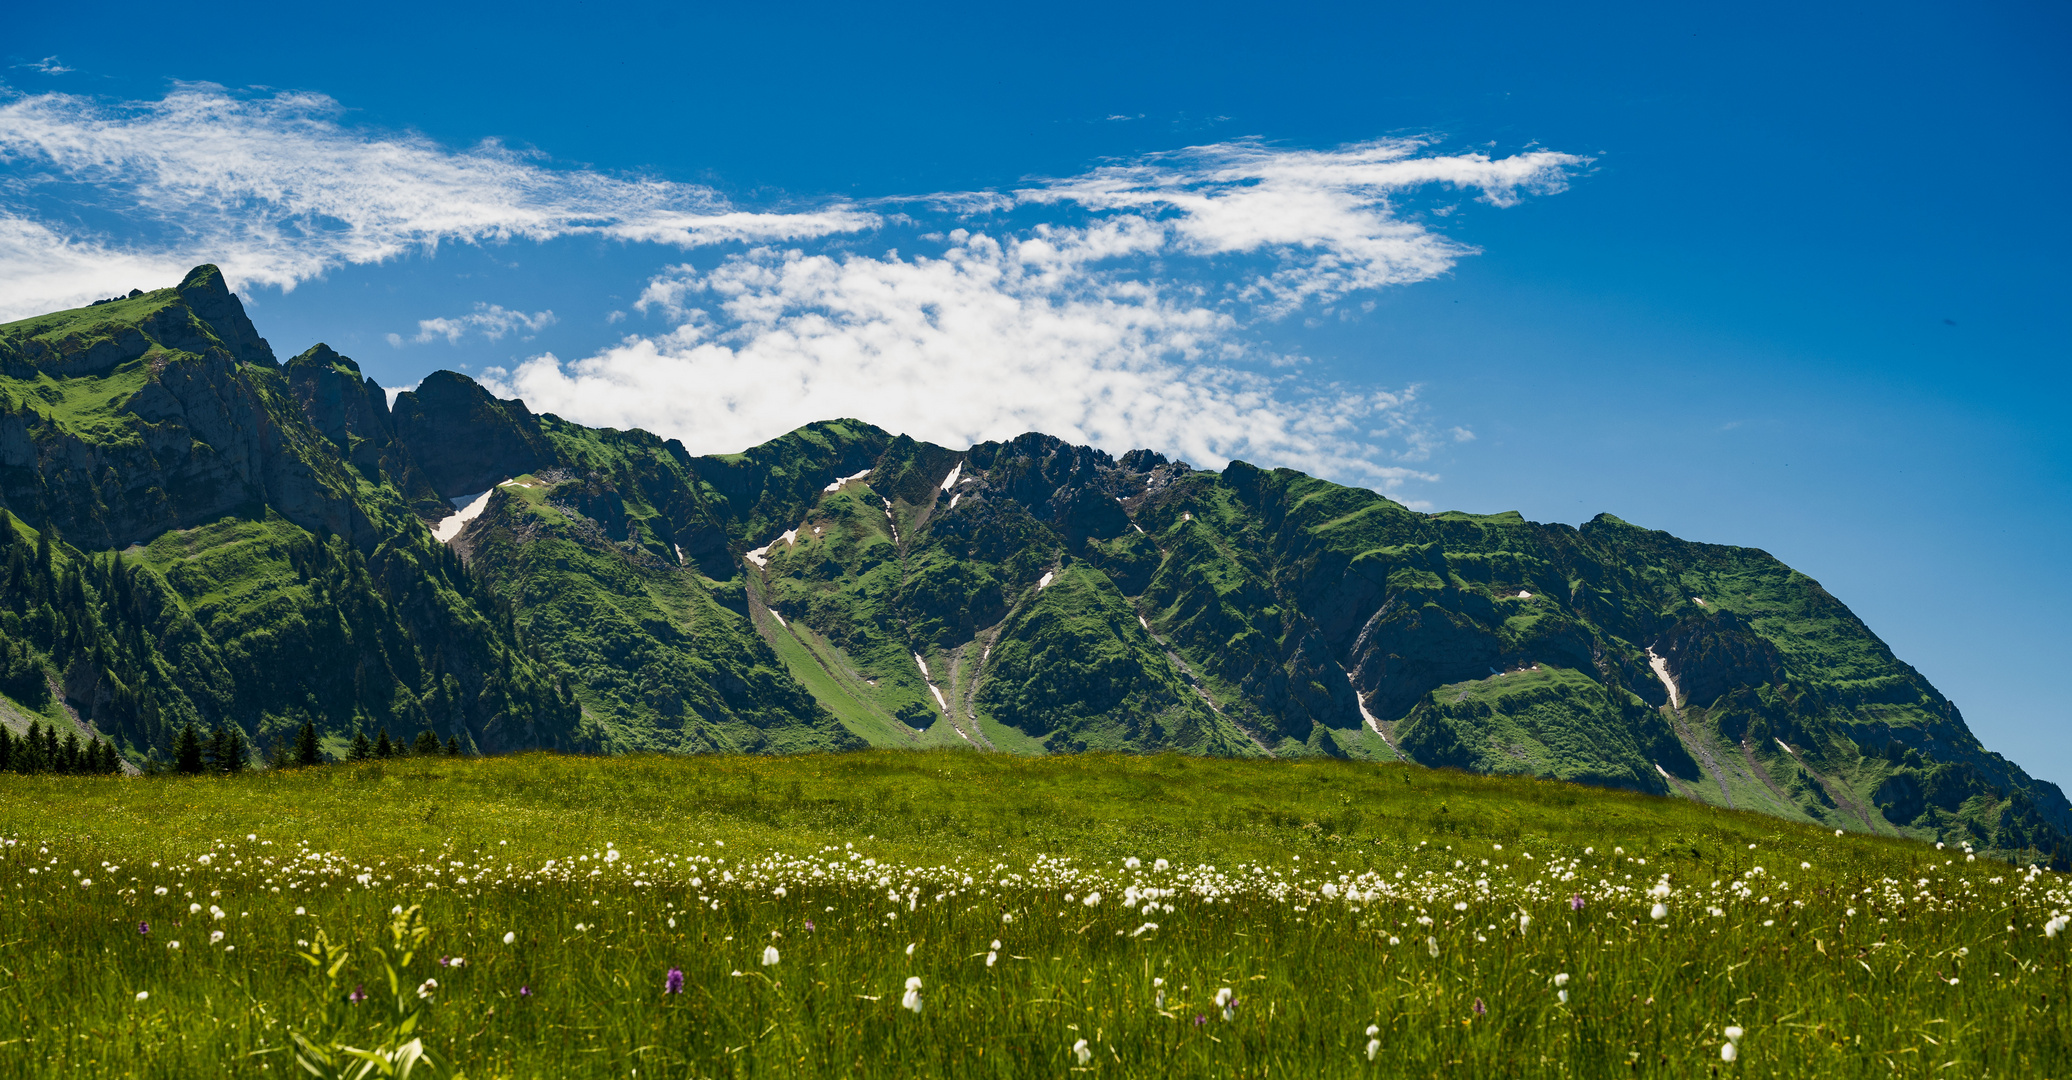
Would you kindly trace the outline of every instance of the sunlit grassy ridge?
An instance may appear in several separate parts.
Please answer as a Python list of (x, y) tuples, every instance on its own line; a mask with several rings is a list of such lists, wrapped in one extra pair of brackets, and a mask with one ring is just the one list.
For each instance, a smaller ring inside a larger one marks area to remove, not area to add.
[[(0, 1039), (0, 1070), (10, 1075), (291, 1073), (290, 1030), (365, 1048), (397, 1042), (375, 1020), (405, 1003), (436, 1062), (477, 1076), (1056, 1075), (1076, 1067), (1113, 1075), (1702, 1076), (1713, 1066), (1753, 1075), (2061, 1076), (2072, 1070), (2067, 934), (2045, 931), (2072, 902), (2063, 878), (1923, 844), (1832, 832), (1673, 800), (1554, 783), (1351, 763), (882, 752), (778, 758), (440, 758), (215, 779), (0, 778), (0, 1005), (19, 1034)], [(422, 904), (430, 933), (391, 991), (376, 953), (395, 909)], [(334, 984), (296, 956), (319, 932), (350, 950)], [(1731, 1066), (1720, 1057), (1729, 1025), (1745, 1030)], [(916, 1013), (902, 1006), (909, 979), (920, 979)]]

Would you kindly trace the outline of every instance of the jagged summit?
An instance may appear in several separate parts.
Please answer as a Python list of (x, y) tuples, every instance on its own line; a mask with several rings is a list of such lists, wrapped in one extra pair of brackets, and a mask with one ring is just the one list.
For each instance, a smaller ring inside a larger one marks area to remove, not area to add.
[(21, 553), (52, 540), (51, 570), (24, 554), (0, 578), (0, 633), (9, 649), (61, 673), (61, 703), (141, 757), (164, 750), (169, 726), (188, 720), (237, 724), (262, 746), (309, 720), (337, 747), (356, 730), (430, 731), (488, 750), (525, 746), (711, 752), (943, 745), (1022, 753), (1116, 750), (1388, 759), (1626, 787), (1863, 831), (1961, 837), (2008, 851), (2049, 851), (2072, 829), (2065, 795), (1978, 744), (1955, 707), (1820, 586), (1759, 550), (1693, 543), (1601, 514), (1578, 529), (1501, 515), (1418, 514), (1375, 493), (1236, 461), (1214, 473), (1140, 449), (1118, 457), (1039, 433), (962, 448), (935, 446), (851, 418), (812, 424), (737, 454), (697, 456), (649, 432), (590, 428), (495, 397), (462, 374), (441, 371), (390, 400), (351, 360), (321, 343), (279, 365), (213, 267), (198, 267), (181, 285), (0, 327), (0, 489)]

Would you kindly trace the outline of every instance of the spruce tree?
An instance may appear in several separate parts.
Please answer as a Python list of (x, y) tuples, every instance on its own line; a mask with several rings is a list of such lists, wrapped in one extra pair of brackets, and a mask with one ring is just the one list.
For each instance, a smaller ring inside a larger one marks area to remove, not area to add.
[(461, 749), (456, 736), (449, 736), (445, 744), (445, 754), (450, 757), (456, 757), (461, 756)]
[(393, 756), (395, 748), (384, 725), (379, 730), (377, 739), (374, 748), (374, 755), (380, 759), (387, 759)]
[(59, 762), (55, 771), (67, 774), (76, 774), (86, 772), (81, 759), (81, 744), (75, 731), (67, 731), (59, 755)]
[(229, 747), (228, 732), (219, 725), (214, 728), (212, 736), (204, 749), (204, 755), (208, 770), (213, 773), (222, 773), (228, 771), (229, 763)]
[(183, 727), (175, 749), (175, 770), (184, 774), (197, 775), (203, 772), (203, 758), (201, 741), (191, 720)]
[(419, 756), (435, 756), (440, 752), (441, 746), (439, 739), (431, 730), (427, 729), (420, 732), (414, 741), (412, 748), (412, 754)]
[(16, 771), (24, 773), (33, 773), (41, 771), (43, 767), (42, 738), (42, 726), (40, 722), (32, 720), (27, 732), (16, 748)]
[(12, 734), (4, 725), (0, 723), (0, 771), (6, 771), (11, 770), (13, 766), (14, 748), (15, 740)]
[(248, 763), (249, 751), (240, 727), (233, 725), (229, 729), (224, 766), (227, 772), (234, 774), (244, 771)]
[(321, 757), (314, 722), (305, 722), (298, 737), (295, 755), (295, 764), (302, 766), (309, 766), (321, 764)]
[(360, 731), (356, 733), (347, 758), (348, 762), (362, 762), (367, 760), (373, 755), (373, 748), (364, 732)]

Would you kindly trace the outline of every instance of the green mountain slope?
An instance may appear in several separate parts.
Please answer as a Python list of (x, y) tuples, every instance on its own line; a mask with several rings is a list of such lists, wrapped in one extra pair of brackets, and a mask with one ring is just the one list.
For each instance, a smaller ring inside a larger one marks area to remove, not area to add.
[(741, 752), (944, 745), (1013, 753), (1174, 750), (1222, 756), (1329, 756), (1540, 776), (1679, 797), (1855, 831), (1965, 839), (1996, 851), (2071, 854), (2072, 803), (1973, 738), (1957, 709), (1820, 586), (1761, 551), (1688, 542), (1603, 515), (1578, 529), (1505, 515), (1418, 514), (1373, 492), (1237, 462), (1216, 474), (1140, 450), (1118, 458), (1040, 434), (953, 450), (845, 419), (814, 424), (738, 454), (699, 456), (646, 432), (589, 428), (494, 397), (462, 375), (441, 371), (395, 399), (322, 344), (280, 365), (210, 266), (176, 287), (0, 327), (0, 496), (11, 515), (0, 600), (7, 694), (23, 708), (112, 735), (133, 761), (163, 757), (180, 725), (236, 725), (264, 747), (307, 720), (337, 747), (358, 730), (429, 731), (474, 747)]

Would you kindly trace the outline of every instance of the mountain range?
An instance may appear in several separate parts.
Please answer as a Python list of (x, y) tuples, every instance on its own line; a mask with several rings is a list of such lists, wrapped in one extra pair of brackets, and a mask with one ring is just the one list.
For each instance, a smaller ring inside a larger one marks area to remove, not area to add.
[(470, 752), (806, 752), (878, 746), (943, 746), (1026, 754), (1092, 751), (1347, 757), (1617, 786), (1858, 831), (1963, 842), (2016, 858), (2067, 858), (2072, 811), (2062, 791), (1980, 745), (1956, 707), (1818, 583), (1760, 550), (1687, 541), (1602, 514), (1578, 528), (1500, 514), (1418, 513), (1373, 491), (1237, 461), (1211, 472), (1141, 449), (1118, 456), (1037, 433), (955, 450), (844, 418), (813, 424), (737, 454), (699, 455), (647, 431), (586, 427), (494, 396), (464, 375), (442, 371), (393, 396), (324, 344), (280, 362), (214, 266), (199, 266), (180, 283), (0, 327), (0, 666), (0, 712), (14, 730), (45, 721), (113, 742), (133, 768), (163, 763), (185, 727), (237, 729), (258, 749), (288, 744), (309, 724), (331, 756), (378, 728), (406, 742), (425, 730)]

